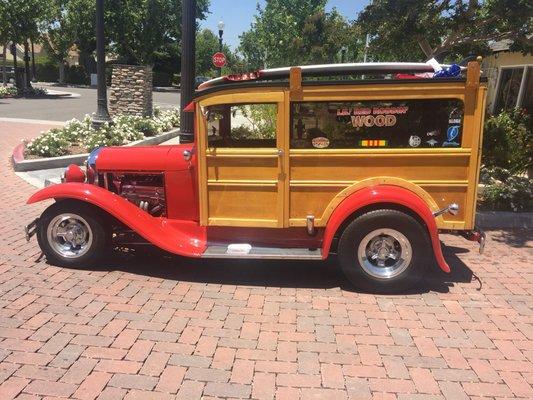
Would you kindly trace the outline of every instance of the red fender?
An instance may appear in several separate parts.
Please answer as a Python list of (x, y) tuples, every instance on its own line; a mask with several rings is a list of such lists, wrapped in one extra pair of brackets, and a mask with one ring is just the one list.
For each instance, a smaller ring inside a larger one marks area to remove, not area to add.
[(206, 232), (204, 227), (200, 227), (197, 222), (191, 221), (172, 220), (152, 216), (127, 200), (109, 191), (94, 185), (83, 183), (65, 183), (47, 187), (37, 192), (28, 199), (27, 203), (30, 204), (48, 199), (75, 199), (90, 203), (104, 210), (122, 222), (148, 241), (160, 248), (173, 253), (185, 256), (198, 257), (203, 253), (206, 247)]
[(352, 194), (341, 202), (334, 211), (330, 217), (325, 228), (323, 244), (323, 256), (327, 257), (334, 236), (341, 225), (346, 219), (360, 208), (374, 204), (381, 203), (390, 203), (397, 204), (410, 209), (422, 219), (427, 227), (436, 261), (441, 269), (446, 273), (450, 273), (450, 268), (444, 259), (438, 234), (438, 230), (435, 218), (427, 204), (418, 196), (412, 192), (399, 186), (385, 185), (377, 185), (359, 190)]

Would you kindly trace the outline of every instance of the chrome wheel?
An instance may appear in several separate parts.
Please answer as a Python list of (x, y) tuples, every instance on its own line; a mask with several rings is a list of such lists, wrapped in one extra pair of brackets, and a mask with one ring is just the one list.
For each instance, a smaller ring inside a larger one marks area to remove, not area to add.
[(390, 279), (399, 275), (406, 270), (410, 263), (412, 258), (412, 250), (410, 242), (405, 235), (398, 231), (393, 229), (378, 229), (371, 232), (364, 237), (359, 245), (357, 254), (359, 263), (365, 272), (373, 277), (380, 279)]
[(50, 246), (56, 253), (62, 257), (73, 259), (83, 256), (90, 249), (93, 239), (93, 234), (89, 225), (86, 220), (77, 214), (68, 213), (58, 215), (51, 220), (47, 228), (47, 239)]

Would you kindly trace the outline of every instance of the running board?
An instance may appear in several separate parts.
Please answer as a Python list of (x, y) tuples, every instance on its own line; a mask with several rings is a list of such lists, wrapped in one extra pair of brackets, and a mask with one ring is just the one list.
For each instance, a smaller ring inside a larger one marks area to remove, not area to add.
[(201, 257), (204, 258), (231, 258), (254, 259), (283, 259), (306, 260), (322, 260), (322, 253), (321, 249), (293, 248), (254, 247), (253, 247), (246, 253), (232, 252), (228, 252), (228, 246), (220, 245), (209, 245)]

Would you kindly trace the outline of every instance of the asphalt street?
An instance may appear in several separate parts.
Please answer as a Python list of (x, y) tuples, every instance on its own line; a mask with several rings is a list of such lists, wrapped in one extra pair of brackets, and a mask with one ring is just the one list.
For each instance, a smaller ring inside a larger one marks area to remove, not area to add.
[[(85, 114), (90, 114), (96, 111), (96, 89), (92, 88), (85, 88), (63, 87), (56, 86), (52, 87), (46, 87), (49, 89), (79, 94), (79, 97), (66, 97), (34, 99), (0, 99), (0, 118), (19, 118), (40, 120), (61, 121), (65, 121), (74, 118), (83, 118)], [(164, 108), (170, 108), (175, 106), (179, 106), (180, 98), (180, 93), (175, 91), (173, 92), (154, 92), (154, 105)]]

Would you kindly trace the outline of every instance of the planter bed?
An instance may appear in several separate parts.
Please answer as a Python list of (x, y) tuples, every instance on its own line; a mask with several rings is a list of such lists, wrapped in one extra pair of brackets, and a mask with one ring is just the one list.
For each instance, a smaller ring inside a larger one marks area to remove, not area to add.
[(476, 223), (480, 228), (489, 230), (492, 229), (533, 229), (533, 212), (521, 212), (499, 211), (478, 211), (476, 214)]
[[(71, 164), (83, 165), (89, 154), (87, 153), (69, 155), (54, 157), (38, 158), (26, 159), (24, 156), (25, 148), (25, 144), (21, 142), (14, 150), (12, 156), (14, 170), (17, 172), (21, 172), (65, 167)], [(129, 143), (124, 146), (156, 145), (178, 136), (180, 131), (178, 127), (169, 131), (156, 136), (147, 137), (147, 138)]]

